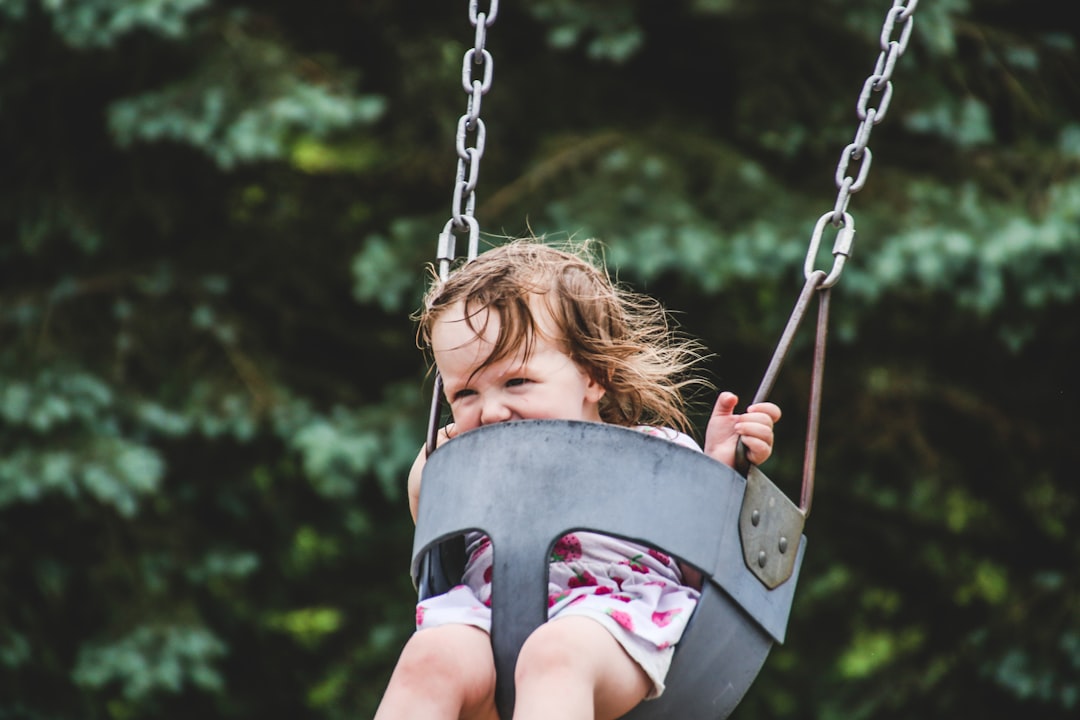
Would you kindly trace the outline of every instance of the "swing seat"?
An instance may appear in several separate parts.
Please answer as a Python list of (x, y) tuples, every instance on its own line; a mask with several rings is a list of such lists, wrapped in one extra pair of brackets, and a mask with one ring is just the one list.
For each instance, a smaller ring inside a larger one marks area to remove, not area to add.
[(663, 696), (642, 703), (624, 717), (633, 720), (728, 718), (756, 677), (774, 642), (783, 642), (794, 591), (805, 548), (805, 535), (799, 538), (791, 577), (770, 590), (748, 567), (740, 540), (739, 517), (747, 481), (739, 473), (699, 452), (624, 427), (579, 421), (530, 420), (501, 423), (467, 432), (432, 452), (425, 467), (413, 549), (412, 572), (421, 600), (443, 592), (459, 583), (464, 562), (462, 533), (475, 529), (490, 536), (494, 549), (491, 639), (496, 668), (496, 702), (501, 718), (509, 720), (513, 712), (515, 660), (526, 638), (546, 620), (549, 554), (557, 540), (569, 532), (586, 530), (627, 539), (672, 555), (701, 570), (705, 578), (701, 598), (675, 654)]

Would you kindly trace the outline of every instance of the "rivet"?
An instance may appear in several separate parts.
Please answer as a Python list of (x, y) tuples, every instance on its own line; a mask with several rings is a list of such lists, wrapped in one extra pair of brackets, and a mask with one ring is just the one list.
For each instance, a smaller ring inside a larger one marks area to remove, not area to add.
[(761, 517), (760, 518), (760, 513), (757, 509), (752, 512), (751, 519), (752, 525), (756, 527), (759, 525)]
[(779, 541), (779, 549), (780, 553), (786, 553), (788, 545), (788, 541), (786, 537), (781, 537)]
[(767, 558), (765, 551), (760, 551), (758, 557), (758, 564), (760, 568), (764, 568), (766, 564)]

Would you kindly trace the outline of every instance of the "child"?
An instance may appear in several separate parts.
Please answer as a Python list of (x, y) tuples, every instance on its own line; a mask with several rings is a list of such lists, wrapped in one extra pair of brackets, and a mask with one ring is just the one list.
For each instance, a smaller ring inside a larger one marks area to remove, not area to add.
[[(699, 449), (689, 435), (681, 390), (697, 381), (684, 378), (687, 370), (699, 359), (698, 345), (670, 332), (665, 312), (656, 301), (620, 288), (582, 252), (566, 252), (527, 238), (490, 249), (430, 289), (419, 317), (419, 337), (433, 354), (454, 420), (440, 432), (440, 442), (483, 425), (517, 419), (560, 419), (615, 423)], [(549, 581), (549, 620), (526, 639), (515, 668), (516, 720), (562, 718), (618, 718), (662, 691), (672, 654), (698, 598), (700, 575), (657, 551), (594, 533), (578, 532), (560, 539), (553, 553)], [(404, 647), (375, 720), (498, 719), (494, 701), (495, 672), (489, 638), (492, 549), (487, 539), (476, 533), (466, 538), (468, 559), (462, 584), (417, 606), (417, 631)], [(736, 396), (724, 391), (717, 400), (707, 428), (704, 452), (731, 466), (741, 437), (750, 461), (759, 465), (770, 456), (779, 407), (763, 402), (735, 415)], [(425, 453), (422, 449), (409, 475), (408, 496), (415, 522)]]

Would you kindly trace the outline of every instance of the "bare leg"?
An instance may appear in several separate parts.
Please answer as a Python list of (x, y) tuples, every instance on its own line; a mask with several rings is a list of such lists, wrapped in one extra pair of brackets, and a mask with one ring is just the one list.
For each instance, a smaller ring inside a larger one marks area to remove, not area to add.
[(448, 625), (420, 631), (414, 634), (403, 649), (376, 714), (376, 720), (498, 720), (494, 702), (495, 671), (489, 636), (483, 630), (467, 625)]
[(516, 696), (514, 720), (570, 720), (585, 719), (608, 720), (622, 716), (642, 701), (652, 688), (652, 683), (642, 669), (627, 654), (603, 625), (587, 617), (569, 616), (553, 620), (538, 628), (526, 641), (519, 656), (516, 672)]

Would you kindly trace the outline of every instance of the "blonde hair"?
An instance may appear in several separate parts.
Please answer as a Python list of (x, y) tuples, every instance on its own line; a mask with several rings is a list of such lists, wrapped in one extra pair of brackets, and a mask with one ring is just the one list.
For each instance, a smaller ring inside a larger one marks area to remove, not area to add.
[(436, 280), (428, 290), (423, 307), (416, 316), (420, 347), (430, 350), (432, 329), (444, 311), (462, 301), (465, 316), (470, 328), (481, 335), (485, 328), (473, 325), (474, 319), (491, 317), (484, 309), (496, 313), (500, 329), (492, 351), (481, 369), (523, 350), (527, 358), (537, 333), (541, 332), (530, 301), (541, 297), (560, 336), (548, 339), (561, 342), (567, 355), (606, 390), (599, 409), (602, 421), (623, 426), (662, 425), (690, 432), (684, 388), (709, 384), (686, 373), (703, 357), (700, 344), (677, 333), (659, 301), (618, 286), (594, 258), (589, 243), (559, 249), (531, 236), (511, 241), (491, 249), (453, 271), (445, 281)]

